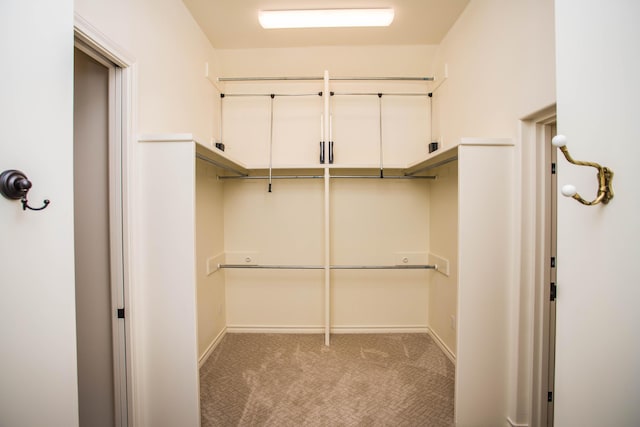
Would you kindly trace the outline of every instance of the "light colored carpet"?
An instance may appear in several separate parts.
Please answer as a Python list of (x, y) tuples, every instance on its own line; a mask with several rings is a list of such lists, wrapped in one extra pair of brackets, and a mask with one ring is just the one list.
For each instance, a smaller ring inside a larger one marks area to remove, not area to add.
[(227, 334), (201, 369), (200, 376), (202, 426), (452, 426), (453, 422), (454, 367), (428, 334), (354, 334), (332, 335), (331, 347), (324, 347), (322, 335), (274, 334)]

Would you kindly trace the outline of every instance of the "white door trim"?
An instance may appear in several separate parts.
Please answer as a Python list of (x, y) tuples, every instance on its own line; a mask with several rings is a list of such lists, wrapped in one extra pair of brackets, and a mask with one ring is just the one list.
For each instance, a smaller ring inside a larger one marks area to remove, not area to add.
[[(111, 258), (120, 260), (112, 274), (123, 283), (123, 292), (112, 292), (113, 307), (125, 307), (125, 320), (114, 329), (114, 344), (123, 349), (124, 360), (115, 356), (117, 361), (114, 370), (116, 393), (116, 422), (118, 426), (139, 425), (140, 411), (136, 410), (138, 399), (136, 378), (140, 371), (136, 366), (135, 326), (140, 323), (135, 320), (135, 300), (132, 290), (136, 275), (135, 263), (131, 262), (135, 250), (133, 246), (134, 212), (135, 212), (133, 192), (135, 155), (134, 144), (135, 119), (134, 114), (136, 65), (132, 56), (102, 33), (81, 16), (76, 13), (74, 17), (74, 26), (75, 46), (104, 64), (105, 60), (109, 62), (110, 80), (113, 84), (114, 90), (110, 90), (110, 108), (116, 108), (109, 113), (115, 119), (109, 121), (110, 135), (115, 136), (116, 142), (110, 140), (110, 156), (114, 161), (110, 161), (110, 209), (118, 214), (111, 216), (111, 229), (116, 232), (111, 234), (112, 247)], [(124, 385), (120, 378), (125, 378)]]
[(519, 302), (521, 311), (518, 341), (517, 382), (516, 388), (517, 394), (512, 411), (512, 415), (516, 421), (532, 426), (547, 426), (548, 405), (546, 397), (548, 388), (549, 318), (549, 275), (551, 211), (550, 202), (552, 195), (549, 191), (550, 169), (552, 149), (550, 142), (550, 127), (556, 120), (556, 106), (552, 105), (521, 119), (522, 176), (521, 195), (521, 217), (520, 298)]

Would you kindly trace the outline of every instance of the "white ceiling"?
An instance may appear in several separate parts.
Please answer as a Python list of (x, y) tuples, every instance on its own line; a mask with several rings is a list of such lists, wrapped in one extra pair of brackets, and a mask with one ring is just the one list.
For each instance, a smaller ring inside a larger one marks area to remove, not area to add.
[[(438, 44), (468, 4), (469, 0), (182, 0), (214, 47), (222, 49), (324, 46), (397, 45)], [(393, 7), (395, 11), (395, 19), (389, 27), (381, 28), (296, 29), (265, 30), (261, 28), (257, 19), (259, 10), (353, 8), (375, 8), (378, 7)]]

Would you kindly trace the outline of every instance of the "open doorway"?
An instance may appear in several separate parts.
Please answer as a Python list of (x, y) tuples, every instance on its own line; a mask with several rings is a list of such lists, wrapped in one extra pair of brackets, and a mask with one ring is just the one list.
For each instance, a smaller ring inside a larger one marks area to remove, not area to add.
[(74, 60), (74, 235), (76, 290), (76, 316), (78, 376), (79, 425), (124, 427), (132, 423), (131, 384), (131, 347), (129, 309), (128, 230), (127, 177), (129, 118), (129, 76), (119, 61), (89, 35), (91, 31), (76, 17)]
[(531, 232), (530, 239), (526, 239), (523, 247), (524, 265), (532, 271), (524, 286), (530, 290), (532, 317), (531, 327), (532, 349), (531, 366), (532, 370), (531, 397), (531, 426), (553, 426), (554, 402), (556, 290), (556, 213), (557, 197), (556, 164), (556, 151), (550, 141), (556, 133), (556, 109), (554, 105), (523, 119), (523, 148), (526, 158), (525, 163), (530, 169), (528, 177), (523, 177), (526, 187), (532, 189), (527, 200), (530, 212), (526, 216)]

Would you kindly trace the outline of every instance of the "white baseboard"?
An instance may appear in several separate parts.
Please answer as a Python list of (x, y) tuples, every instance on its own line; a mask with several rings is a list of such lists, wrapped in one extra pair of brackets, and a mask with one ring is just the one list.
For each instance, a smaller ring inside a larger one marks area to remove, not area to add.
[(217, 346), (220, 342), (226, 333), (227, 332), (227, 328), (223, 328), (221, 332), (217, 335), (207, 348), (203, 355), (199, 358), (199, 368), (201, 368), (207, 360), (213, 351)]
[[(315, 325), (298, 325), (294, 326), (276, 325), (228, 325), (226, 329), (228, 333), (307, 333), (320, 334), (324, 333), (324, 327)], [(336, 334), (379, 333), (429, 333), (429, 328), (425, 325), (380, 326), (376, 325), (352, 325), (348, 326), (333, 326), (329, 332)]]
[[(454, 354), (435, 332), (427, 326), (423, 325), (393, 326), (369, 326), (335, 326), (331, 328), (331, 334), (373, 334), (396, 333), (428, 333), (445, 355), (455, 366), (456, 362), (456, 357)], [(325, 332), (323, 326), (309, 325), (300, 325), (296, 326), (280, 325), (228, 325), (225, 329), (214, 341), (207, 350), (201, 359), (200, 366), (204, 363), (225, 333), (247, 333), (302, 334), (321, 334)], [(515, 427), (520, 427), (519, 425), (511, 424)]]
[(335, 326), (331, 327), (330, 332), (336, 334), (373, 334), (396, 333), (429, 333), (429, 328), (425, 325), (387, 326), (369, 325), (357, 325), (353, 326)]
[(294, 334), (320, 334), (324, 332), (324, 328), (321, 326), (308, 325), (296, 326), (274, 325), (228, 325), (226, 329), (228, 333), (271, 333)]
[(456, 363), (456, 357), (454, 353), (449, 348), (439, 336), (436, 332), (429, 328), (428, 333), (431, 335), (435, 342), (440, 348), (443, 352), (450, 360), (454, 365), (455, 367)]
[(510, 417), (506, 417), (507, 421), (511, 427), (529, 427), (529, 424), (527, 423), (517, 423), (512, 421)]

